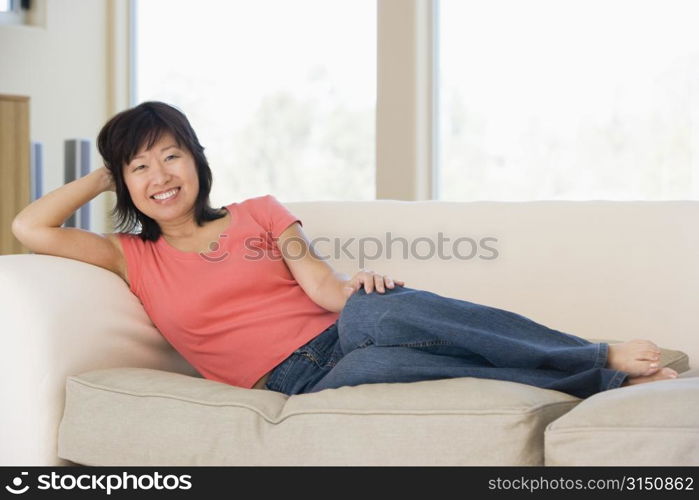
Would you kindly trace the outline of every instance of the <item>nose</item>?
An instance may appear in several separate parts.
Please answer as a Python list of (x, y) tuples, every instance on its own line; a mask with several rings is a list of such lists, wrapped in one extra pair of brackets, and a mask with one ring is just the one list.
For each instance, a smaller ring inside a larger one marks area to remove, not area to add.
[(150, 170), (151, 178), (151, 183), (155, 186), (163, 186), (167, 185), (171, 177), (171, 175), (164, 166), (156, 162)]

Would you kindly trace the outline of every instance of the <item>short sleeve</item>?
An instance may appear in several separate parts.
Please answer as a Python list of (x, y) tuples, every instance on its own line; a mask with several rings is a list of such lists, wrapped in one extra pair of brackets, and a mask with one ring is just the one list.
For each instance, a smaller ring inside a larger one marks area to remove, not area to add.
[(299, 222), (300, 225), (303, 225), (300, 219), (295, 216), (272, 195), (267, 195), (261, 197), (262, 205), (261, 207), (264, 211), (264, 219), (267, 223), (266, 229), (270, 230), (273, 237), (276, 238), (286, 229), (295, 222)]
[(135, 295), (139, 296), (140, 285), (141, 281), (141, 270), (140, 265), (142, 261), (144, 246), (139, 237), (131, 234), (123, 233), (116, 233), (124, 252), (124, 257), (126, 262), (128, 278), (130, 289)]

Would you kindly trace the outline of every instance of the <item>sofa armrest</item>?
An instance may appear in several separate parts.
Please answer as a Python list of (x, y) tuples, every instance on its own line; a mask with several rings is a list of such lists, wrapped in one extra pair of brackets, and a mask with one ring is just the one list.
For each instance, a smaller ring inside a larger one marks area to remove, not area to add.
[(152, 324), (141, 303), (119, 276), (104, 269), (74, 260), (46, 255), (28, 254), (0, 256), (0, 308), (3, 326), (0, 332), (2, 368), (6, 371), (0, 382), (4, 411), (0, 413), (0, 465), (61, 465), (68, 464), (56, 456), (56, 435), (63, 411), (66, 377), (99, 368), (124, 367), (153, 368), (196, 376), (200, 376), (170, 345)]

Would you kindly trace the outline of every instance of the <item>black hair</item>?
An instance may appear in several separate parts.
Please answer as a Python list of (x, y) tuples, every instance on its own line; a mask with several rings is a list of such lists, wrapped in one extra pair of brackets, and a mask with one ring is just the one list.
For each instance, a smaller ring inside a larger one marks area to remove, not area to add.
[(144, 241), (156, 241), (161, 235), (161, 229), (157, 222), (140, 211), (133, 202), (124, 180), (123, 169), (144, 146), (147, 151), (167, 132), (171, 133), (177, 142), (178, 147), (187, 149), (194, 158), (199, 182), (199, 190), (194, 205), (194, 216), (197, 226), (203, 226), (205, 222), (225, 217), (225, 211), (212, 209), (209, 198), (212, 184), (212, 173), (204, 152), (204, 148), (200, 143), (186, 116), (176, 107), (157, 101), (148, 101), (114, 115), (102, 128), (97, 139), (97, 146), (106, 167), (114, 178), (117, 202), (109, 214), (116, 219), (115, 228), (120, 232), (133, 233), (140, 224), (139, 237)]

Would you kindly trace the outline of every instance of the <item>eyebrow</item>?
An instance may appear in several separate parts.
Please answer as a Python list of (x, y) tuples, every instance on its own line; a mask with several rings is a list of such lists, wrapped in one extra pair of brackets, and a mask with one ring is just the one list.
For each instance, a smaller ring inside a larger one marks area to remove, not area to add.
[[(160, 153), (162, 153), (167, 150), (173, 148), (178, 148), (178, 146), (174, 144), (173, 145), (167, 146), (162, 149), (161, 149)], [(132, 163), (135, 160), (140, 158), (144, 156), (142, 153), (141, 155), (136, 156), (132, 159)]]

